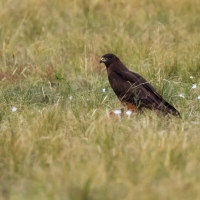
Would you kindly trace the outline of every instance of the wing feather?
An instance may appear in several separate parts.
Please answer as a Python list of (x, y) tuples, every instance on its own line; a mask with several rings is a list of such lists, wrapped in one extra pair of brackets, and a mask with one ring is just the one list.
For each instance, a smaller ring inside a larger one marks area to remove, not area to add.
[(125, 70), (127, 71), (114, 72), (117, 73), (119, 77), (121, 77), (122, 80), (128, 82), (129, 84), (130, 85), (126, 86), (126, 96), (129, 97), (125, 100), (133, 101), (133, 98), (138, 98), (138, 99), (142, 105), (147, 107), (149, 108), (153, 106), (159, 106), (163, 99), (162, 98), (148, 82), (141, 76), (136, 73), (129, 71)]

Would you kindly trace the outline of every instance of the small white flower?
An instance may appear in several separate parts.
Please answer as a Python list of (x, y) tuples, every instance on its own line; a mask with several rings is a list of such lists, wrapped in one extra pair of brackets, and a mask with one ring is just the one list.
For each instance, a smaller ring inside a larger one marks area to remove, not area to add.
[(178, 95), (182, 98), (185, 98), (185, 95), (184, 94), (180, 94)]
[(193, 84), (192, 87), (192, 89), (195, 89), (197, 86), (197, 84)]
[(199, 100), (200, 100), (200, 95), (196, 98)]
[(126, 115), (130, 116), (132, 113), (131, 109), (130, 111), (129, 109), (127, 112), (126, 110)]
[(114, 114), (118, 115), (121, 114), (121, 110), (114, 110), (114, 112), (113, 110)]
[(17, 107), (13, 106), (12, 108), (12, 112), (16, 112), (17, 111)]
[(193, 79), (195, 77), (191, 76), (190, 75), (190, 79)]
[(103, 87), (102, 92), (106, 92), (106, 89), (104, 88)]
[(69, 98), (71, 101), (73, 97), (70, 95)]
[(196, 121), (191, 121), (191, 124), (196, 125), (200, 123)]

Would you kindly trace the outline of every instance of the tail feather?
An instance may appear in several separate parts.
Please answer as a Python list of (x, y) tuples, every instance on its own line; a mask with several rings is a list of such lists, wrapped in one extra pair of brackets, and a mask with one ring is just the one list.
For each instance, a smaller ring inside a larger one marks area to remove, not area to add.
[(158, 109), (167, 114), (169, 114), (169, 113), (173, 115), (182, 119), (181, 115), (180, 115), (179, 111), (178, 111), (170, 104), (166, 101), (163, 101), (159, 107)]

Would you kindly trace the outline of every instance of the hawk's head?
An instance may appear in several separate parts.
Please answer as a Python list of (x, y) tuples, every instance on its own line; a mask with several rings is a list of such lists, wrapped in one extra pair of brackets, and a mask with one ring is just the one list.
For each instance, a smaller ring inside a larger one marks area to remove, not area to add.
[(106, 66), (107, 67), (111, 66), (110, 65), (118, 60), (119, 60), (119, 58), (113, 54), (109, 53), (104, 55), (103, 55), (100, 60), (100, 63), (104, 63)]

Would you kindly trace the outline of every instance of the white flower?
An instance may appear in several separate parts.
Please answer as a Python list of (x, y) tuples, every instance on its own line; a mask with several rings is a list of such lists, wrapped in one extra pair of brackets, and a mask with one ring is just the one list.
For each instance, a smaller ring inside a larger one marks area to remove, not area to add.
[(17, 111), (17, 107), (13, 106), (12, 108), (12, 112), (16, 112)]
[(196, 121), (191, 121), (191, 124), (196, 125), (200, 123)]
[(102, 92), (106, 92), (106, 89), (104, 88), (103, 87)]
[(114, 112), (113, 110), (114, 114), (118, 115), (121, 114), (121, 110), (114, 110)]
[(185, 98), (184, 94), (179, 94), (180, 97)]
[(190, 75), (190, 79), (193, 79), (195, 77), (191, 76)]
[(195, 89), (197, 86), (197, 84), (193, 84), (192, 87), (192, 89)]
[(131, 109), (130, 111), (129, 109), (127, 112), (126, 110), (126, 115), (130, 116), (132, 113)]
[(71, 101), (73, 97), (70, 95), (69, 98)]
[(199, 100), (200, 100), (200, 95), (196, 98)]

